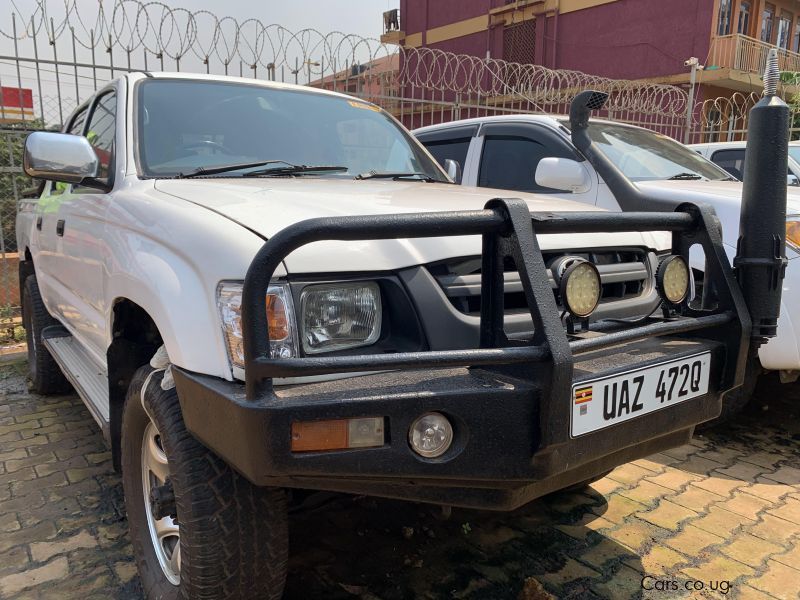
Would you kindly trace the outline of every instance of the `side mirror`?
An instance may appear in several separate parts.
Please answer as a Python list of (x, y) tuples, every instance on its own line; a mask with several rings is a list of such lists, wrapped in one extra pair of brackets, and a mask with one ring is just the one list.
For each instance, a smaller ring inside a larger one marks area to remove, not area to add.
[(462, 168), (459, 162), (453, 159), (445, 159), (444, 163), (444, 167), (447, 174), (455, 183), (460, 184), (462, 179)]
[(587, 193), (591, 188), (590, 174), (580, 163), (571, 159), (554, 157), (548, 157), (540, 160), (535, 173), (535, 181), (540, 186), (575, 193)]
[(800, 180), (796, 175), (792, 174), (788, 174), (787, 177), (787, 185), (790, 186), (796, 186), (794, 187), (800, 186)]
[(31, 177), (54, 181), (77, 184), (97, 177), (99, 166), (98, 158), (89, 142), (85, 137), (61, 133), (39, 131), (29, 134), (25, 142), (23, 157), (23, 166), (26, 173)]

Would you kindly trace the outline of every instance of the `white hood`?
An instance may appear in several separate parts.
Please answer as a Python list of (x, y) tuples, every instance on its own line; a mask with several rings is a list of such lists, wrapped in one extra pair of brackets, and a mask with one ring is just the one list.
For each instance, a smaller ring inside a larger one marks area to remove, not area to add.
[[(674, 201), (678, 197), (688, 202), (705, 203), (713, 206), (722, 224), (724, 244), (736, 248), (739, 232), (739, 225), (743, 183), (736, 181), (672, 181), (660, 180), (640, 182), (636, 184), (643, 192), (656, 197)], [(787, 214), (794, 215), (800, 214), (800, 192), (789, 187), (787, 195)]]
[[(482, 209), (491, 198), (512, 196), (524, 199), (532, 212), (591, 211), (600, 209), (567, 200), (489, 189), (410, 181), (270, 178), (266, 179), (223, 179), (157, 180), (154, 186), (157, 190), (207, 208), (228, 218), (267, 238), (293, 223), (316, 217), (389, 214)], [(481, 254), (481, 239), (477, 236), (349, 242), (319, 242), (302, 248), (290, 255), (286, 262), (287, 270), (298, 273), (315, 273), (364, 270), (391, 270), (456, 257)], [(637, 233), (600, 233), (540, 236), (540, 244), (544, 250), (565, 250), (620, 246), (653, 247), (654, 236)]]

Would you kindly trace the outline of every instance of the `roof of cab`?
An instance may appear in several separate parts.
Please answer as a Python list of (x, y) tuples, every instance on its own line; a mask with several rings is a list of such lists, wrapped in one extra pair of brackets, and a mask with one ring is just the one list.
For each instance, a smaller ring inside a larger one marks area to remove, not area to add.
[[(541, 123), (551, 127), (557, 127), (569, 119), (569, 115), (551, 114), (540, 114), (516, 113), (472, 118), (421, 127), (411, 131), (415, 135), (435, 131), (439, 131), (447, 128), (474, 125), (497, 122), (528, 122)], [(645, 129), (635, 125), (614, 121), (608, 119), (592, 118), (591, 122), (607, 123), (637, 129)]]
[(211, 81), (255, 85), (267, 88), (289, 90), (299, 90), (342, 98), (355, 99), (366, 104), (374, 104), (360, 98), (333, 91), (310, 86), (235, 76), (173, 72), (153, 72), (135, 71), (125, 75), (129, 81), (133, 82), (145, 79), (173, 79), (204, 81)]

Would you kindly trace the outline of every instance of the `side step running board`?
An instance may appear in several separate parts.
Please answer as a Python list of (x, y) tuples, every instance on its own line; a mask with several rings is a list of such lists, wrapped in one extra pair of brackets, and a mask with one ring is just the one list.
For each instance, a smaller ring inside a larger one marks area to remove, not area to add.
[(104, 436), (108, 439), (109, 435), (109, 397), (107, 373), (105, 369), (97, 365), (95, 361), (69, 333), (64, 327), (56, 326), (45, 328), (42, 333), (43, 343), (60, 367), (63, 373), (73, 386), (84, 402), (95, 420), (101, 428)]

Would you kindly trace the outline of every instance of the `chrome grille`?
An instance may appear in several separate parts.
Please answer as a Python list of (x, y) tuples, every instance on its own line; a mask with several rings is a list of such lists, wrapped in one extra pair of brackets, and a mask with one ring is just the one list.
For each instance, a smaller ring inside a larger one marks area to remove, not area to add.
[[(596, 265), (600, 273), (602, 285), (601, 305), (637, 298), (643, 295), (648, 288), (648, 283), (651, 277), (647, 253), (639, 249), (620, 249), (614, 250), (563, 252), (545, 252), (544, 257), (548, 267), (560, 258), (567, 256), (581, 257)], [(478, 315), (480, 311), (481, 257), (466, 257), (429, 264), (427, 268), (437, 281), (451, 303), (459, 312), (470, 315)], [(505, 307), (506, 313), (525, 312), (527, 308), (520, 278), (513, 261), (507, 260), (504, 266)], [(548, 277), (558, 305), (562, 308), (555, 279), (549, 270)]]

